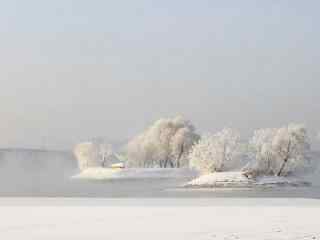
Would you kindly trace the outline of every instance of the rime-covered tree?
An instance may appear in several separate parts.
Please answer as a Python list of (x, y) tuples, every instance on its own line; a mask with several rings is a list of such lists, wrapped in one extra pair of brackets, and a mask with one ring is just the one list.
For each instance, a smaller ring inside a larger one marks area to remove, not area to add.
[[(278, 176), (280, 176), (287, 173), (297, 166), (305, 161), (306, 151), (310, 149), (309, 139), (307, 134), (307, 130), (304, 125), (298, 124), (291, 124), (286, 127), (279, 128), (274, 138), (272, 144), (273, 150), (280, 162), (280, 167), (276, 174)], [(290, 163), (288, 169), (286, 170), (288, 163)]]
[(111, 144), (103, 143), (99, 143), (97, 147), (98, 147), (98, 153), (100, 165), (103, 167), (106, 167), (111, 164), (111, 158), (114, 153), (113, 154), (113, 149)]
[(300, 124), (290, 124), (287, 126), (276, 129), (262, 129), (255, 131), (254, 135), (250, 142), (252, 156), (254, 160), (253, 165), (249, 166), (245, 171), (249, 174), (257, 175), (262, 174), (270, 174), (279, 176), (288, 174), (290, 172), (294, 171), (297, 167), (302, 165), (305, 163), (306, 155), (306, 151), (309, 150), (310, 146), (306, 128)]
[(75, 146), (74, 151), (74, 153), (78, 161), (78, 165), (81, 171), (82, 170), (92, 167), (106, 167), (111, 164), (111, 158), (113, 154), (112, 146), (109, 144), (101, 142), (84, 142), (86, 143), (81, 143)]
[(74, 153), (78, 161), (78, 165), (80, 170), (83, 170), (92, 167), (96, 167), (100, 166), (99, 162), (98, 161), (98, 153), (96, 145), (95, 145), (91, 142), (84, 142), (86, 143), (81, 143), (75, 146), (74, 151)]
[(188, 121), (181, 117), (177, 117), (175, 118), (165, 118), (157, 121), (144, 132), (130, 141), (127, 148), (128, 154), (128, 166), (135, 167), (157, 167), (166, 168), (181, 167), (189, 165), (187, 156), (191, 147), (199, 138), (198, 134), (196, 133), (193, 125)]
[(226, 128), (221, 131), (215, 134), (206, 135), (202, 137), (198, 143), (193, 146), (191, 151), (189, 155), (190, 165), (191, 168), (194, 168), (204, 173), (207, 173), (219, 171), (224, 171), (232, 168), (234, 161), (236, 161), (240, 153), (240, 135), (236, 131)]
[(249, 172), (253, 175), (266, 174), (274, 174), (277, 168), (275, 160), (276, 156), (272, 147), (272, 143), (275, 135), (276, 135), (277, 129), (271, 128), (267, 128), (265, 129), (261, 129), (254, 131), (253, 137), (251, 139), (249, 143), (249, 155), (252, 160), (249, 165), (242, 170)]

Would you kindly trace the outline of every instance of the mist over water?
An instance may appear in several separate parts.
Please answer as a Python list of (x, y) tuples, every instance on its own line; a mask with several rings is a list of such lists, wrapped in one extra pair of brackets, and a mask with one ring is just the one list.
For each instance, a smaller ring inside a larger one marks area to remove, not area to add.
[(0, 197), (90, 197), (97, 198), (101, 197), (122, 198), (132, 198), (157, 197), (164, 198), (171, 197), (177, 198), (232, 197), (273, 197), (320, 198), (320, 179), (318, 170), (306, 177), (310, 181), (314, 184), (310, 187), (286, 188), (275, 189), (277, 188), (243, 189), (237, 189), (233, 191), (229, 189), (205, 189), (190, 190), (181, 188), (182, 185), (191, 180), (191, 176), (183, 176), (179, 178), (129, 179), (94, 180), (76, 179), (71, 179), (72, 176), (79, 173), (76, 159), (71, 152), (18, 149), (4, 149), (0, 151)]
[(1, 183), (0, 194), (5, 196), (8, 195), (38, 195), (46, 191), (54, 191), (65, 183), (71, 175), (77, 173), (77, 163), (72, 153), (64, 151), (52, 151), (28, 149), (0, 149), (0, 177)]
[[(31, 1), (5, 1), (0, 9), (2, 39), (0, 61), (1, 66), (0, 111), (1, 121), (8, 124), (0, 124), (0, 148), (13, 148), (0, 150), (0, 195), (61, 196), (105, 196), (200, 195), (204, 193), (184, 193), (172, 190), (189, 179), (127, 180), (97, 182), (69, 180), (71, 176), (79, 172), (77, 163), (71, 151), (54, 151), (19, 149), (24, 148), (72, 149), (75, 144), (95, 137), (106, 136), (112, 142), (132, 139), (156, 119), (182, 114), (194, 124), (198, 133), (215, 132), (225, 127), (237, 129), (246, 140), (250, 137), (255, 129), (280, 127), (292, 122), (305, 123), (314, 138), (319, 131), (319, 87), (320, 39), (318, 10), (320, 5), (318, 1), (312, 1), (307, 4), (302, 1), (240, 1), (236, 2), (196, 1), (182, 2), (165, 0), (161, 1), (98, 1), (93, 4), (89, 1), (72, 1), (58, 0), (49, 2)], [(319, 170), (309, 177), (318, 186)], [(318, 141), (313, 149), (320, 149)], [(314, 160), (320, 159), (319, 154)], [(214, 195), (219, 193), (205, 193)]]
[(234, 239), (242, 240), (273, 239), (320, 239), (319, 217), (320, 213), (320, 43), (320, 1), (174, 1), (170, 0), (98, 1), (56, 0), (52, 1), (30, 0), (7, 0), (0, 3), (0, 240), (87, 239), (191, 240)]

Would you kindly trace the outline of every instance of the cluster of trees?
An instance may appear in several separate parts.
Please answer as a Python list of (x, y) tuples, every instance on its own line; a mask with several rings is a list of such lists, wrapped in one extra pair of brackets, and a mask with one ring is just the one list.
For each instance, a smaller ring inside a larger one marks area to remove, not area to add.
[(127, 147), (127, 159), (128, 157), (127, 166), (130, 167), (156, 167), (165, 168), (169, 167), (173, 168), (186, 167), (189, 163), (188, 157), (191, 147), (199, 140), (200, 136), (195, 132), (195, 128), (190, 122), (180, 117), (172, 118), (161, 119), (157, 121), (150, 127), (141, 134), (130, 141)]
[(233, 170), (240, 167), (246, 158), (247, 163), (242, 169), (247, 176), (252, 176), (264, 174), (281, 176), (286, 175), (305, 165), (307, 159), (305, 154), (310, 150), (310, 145), (307, 130), (303, 125), (297, 124), (291, 124), (280, 128), (264, 129), (256, 130), (248, 143), (241, 142), (239, 133), (235, 130), (228, 128), (222, 130), (214, 134), (207, 134), (200, 137), (195, 131), (194, 126), (188, 121), (180, 117), (171, 119), (160, 119), (144, 132), (129, 142), (127, 152), (128, 162), (127, 166), (132, 167), (182, 167), (189, 166), (198, 170), (204, 173)]
[(279, 176), (286, 175), (305, 165), (307, 160), (306, 156), (310, 148), (309, 140), (306, 129), (303, 125), (297, 124), (291, 124), (282, 128), (264, 129), (256, 130), (252, 138), (246, 146), (240, 143), (240, 139), (239, 135), (236, 131), (229, 129), (225, 129), (218, 133), (213, 135), (205, 136), (200, 140), (198, 144), (194, 145), (189, 156), (191, 166), (203, 172), (210, 172), (230, 170), (235, 168), (236, 164), (242, 158), (246, 157), (250, 160), (242, 170), (248, 177), (260, 175), (274, 175)]
[[(170, 168), (189, 167), (194, 168), (204, 173), (209, 173), (219, 171), (226, 171), (240, 169), (249, 177), (263, 174), (280, 176), (288, 174), (305, 165), (307, 159), (306, 154), (310, 149), (310, 144), (306, 128), (302, 125), (298, 124), (292, 124), (279, 128), (269, 128), (256, 130), (251, 139), (247, 142), (241, 141), (239, 133), (235, 130), (227, 128), (213, 134), (208, 134), (201, 136), (197, 134), (194, 126), (187, 120), (181, 117), (164, 118), (157, 121), (139, 135), (133, 138), (128, 144), (126, 148), (126, 167), (149, 168), (155, 167), (164, 168)], [(110, 166), (110, 160), (112, 155), (114, 155), (111, 144), (89, 142), (77, 145), (74, 151), (79, 163), (79, 168), (82, 170), (91, 167), (105, 167)]]

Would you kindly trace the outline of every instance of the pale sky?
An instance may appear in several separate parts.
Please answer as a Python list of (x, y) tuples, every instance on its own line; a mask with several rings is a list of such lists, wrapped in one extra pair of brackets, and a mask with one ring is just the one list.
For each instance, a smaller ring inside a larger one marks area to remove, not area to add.
[(0, 147), (38, 147), (44, 145), (49, 148), (69, 148), (78, 141), (97, 136), (103, 136), (113, 141), (124, 140), (140, 132), (153, 121), (161, 117), (168, 117), (180, 114), (191, 120), (200, 132), (215, 131), (225, 126), (239, 129), (244, 136), (249, 136), (255, 128), (282, 126), (289, 122), (305, 123), (313, 133), (320, 128), (320, 1), (282, 0), (259, 1), (167, 0), (156, 1), (148, 0), (120, 0), (114, 1), (100, 0), (57, 0), (53, 1), (39, 0), (5, 0), (0, 2), (0, 84), (0, 114), (2, 123), (0, 129)]

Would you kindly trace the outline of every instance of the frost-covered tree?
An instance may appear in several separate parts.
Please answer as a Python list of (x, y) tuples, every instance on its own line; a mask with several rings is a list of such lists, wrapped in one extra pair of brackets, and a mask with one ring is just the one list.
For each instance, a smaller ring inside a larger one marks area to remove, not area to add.
[(84, 142), (86, 143), (81, 143), (75, 146), (74, 151), (74, 153), (77, 159), (79, 168), (81, 170), (87, 169), (85, 168), (95, 167), (99, 166), (98, 157), (98, 152), (96, 146), (91, 142)]
[(94, 167), (106, 167), (111, 164), (111, 157), (114, 155), (113, 150), (111, 145), (106, 143), (100, 142), (84, 142), (86, 143), (81, 143), (75, 146), (74, 151), (74, 153), (78, 161), (78, 165), (80, 170), (83, 170), (87, 168)]
[(191, 131), (189, 127), (183, 127), (179, 129), (178, 129), (176, 133), (172, 138), (170, 143), (171, 149), (170, 149), (172, 157), (176, 167), (184, 166), (188, 166), (188, 157), (189, 151), (193, 145), (199, 138), (200, 137), (193, 132), (195, 131)]
[(190, 165), (191, 168), (194, 168), (204, 173), (207, 173), (219, 171), (224, 171), (232, 168), (233, 164), (236, 160), (240, 153), (240, 135), (236, 131), (226, 128), (221, 131), (215, 134), (204, 135), (197, 144), (193, 146), (191, 151), (189, 155)]
[(202, 136), (198, 143), (193, 146), (191, 150), (189, 155), (190, 167), (198, 170), (202, 172), (203, 173), (208, 173), (217, 171), (221, 170), (221, 166), (219, 161), (218, 163), (218, 155), (216, 143), (215, 138), (213, 135), (204, 135), (206, 136)]
[(153, 167), (159, 165), (159, 161), (157, 156), (158, 152), (156, 147), (150, 139), (149, 140), (145, 133), (144, 133), (140, 135), (131, 140), (128, 144), (127, 149), (127, 165), (130, 167), (143, 167), (141, 168), (149, 167)]
[(99, 160), (101, 161), (99, 161), (102, 167), (106, 167), (111, 164), (111, 158), (113, 155), (114, 154), (113, 149), (111, 144), (103, 143), (99, 143), (97, 147), (98, 148), (98, 152)]
[(199, 138), (198, 134), (196, 133), (193, 125), (188, 121), (181, 117), (161, 119), (156, 122), (144, 132), (130, 141), (127, 148), (128, 156), (128, 166), (135, 167), (157, 167), (166, 168), (181, 167), (189, 165), (187, 156), (191, 147)]
[(255, 175), (264, 174), (274, 174), (276, 168), (274, 159), (276, 158), (274, 151), (272, 147), (272, 143), (275, 135), (276, 135), (277, 129), (271, 128), (264, 129), (260, 129), (255, 131), (252, 138), (249, 143), (249, 155), (252, 160), (249, 165), (242, 170), (250, 172)]
[(306, 152), (310, 147), (309, 139), (307, 135), (307, 130), (303, 125), (297, 124), (289, 124), (288, 126), (276, 129), (262, 129), (255, 131), (254, 135), (250, 142), (250, 148), (252, 156), (254, 160), (253, 164), (244, 170), (249, 174), (255, 175), (264, 174), (268, 174), (280, 176), (285, 175), (292, 171), (299, 166), (303, 165), (306, 158)]
[[(309, 139), (307, 134), (307, 130), (304, 125), (298, 124), (291, 124), (286, 127), (279, 128), (274, 138), (272, 143), (272, 147), (277, 158), (280, 162), (280, 166), (276, 176), (280, 176), (289, 172), (295, 167), (299, 165), (305, 161), (306, 151), (310, 149)], [(290, 163), (289, 168), (286, 170), (288, 163)]]

